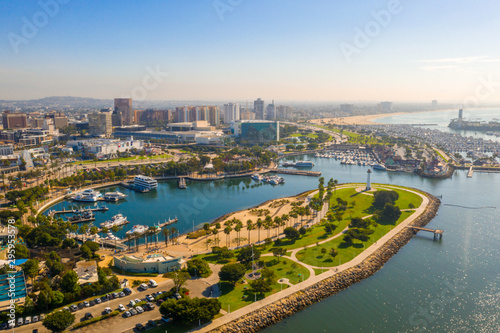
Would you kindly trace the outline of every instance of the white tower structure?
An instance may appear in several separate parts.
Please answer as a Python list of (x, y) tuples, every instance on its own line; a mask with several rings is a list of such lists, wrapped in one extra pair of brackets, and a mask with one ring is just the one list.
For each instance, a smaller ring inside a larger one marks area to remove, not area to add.
[(367, 174), (367, 180), (366, 191), (371, 190), (371, 182), (370, 178), (371, 174), (371, 169), (368, 169)]

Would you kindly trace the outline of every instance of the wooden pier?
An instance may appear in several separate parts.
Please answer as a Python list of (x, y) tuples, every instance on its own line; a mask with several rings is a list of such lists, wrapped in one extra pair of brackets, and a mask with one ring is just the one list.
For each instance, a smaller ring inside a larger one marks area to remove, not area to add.
[(407, 226), (407, 228), (410, 228), (419, 231), (423, 231), (432, 232), (434, 235), (434, 239), (442, 239), (442, 236), (444, 232), (444, 230), (436, 229), (432, 229), (419, 227), (413, 226)]
[(109, 209), (109, 208), (104, 206), (102, 207), (90, 208), (84, 209), (78, 210), (80, 209), (54, 211), (52, 211), (48, 214), (52, 216), (54, 215), (61, 214), (74, 214), (83, 212), (84, 210), (88, 210), (93, 212), (104, 211), (108, 211)]
[(321, 172), (317, 171), (296, 170), (290, 169), (271, 169), (270, 172), (281, 174), (299, 175), (306, 176), (310, 176), (317, 177), (321, 176)]
[(472, 166), (471, 166), (468, 172), (467, 176), (468, 178), (472, 178), (474, 171)]
[(178, 188), (181, 189), (186, 189), (187, 187), (186, 183), (186, 179), (184, 177), (180, 177), (178, 181)]

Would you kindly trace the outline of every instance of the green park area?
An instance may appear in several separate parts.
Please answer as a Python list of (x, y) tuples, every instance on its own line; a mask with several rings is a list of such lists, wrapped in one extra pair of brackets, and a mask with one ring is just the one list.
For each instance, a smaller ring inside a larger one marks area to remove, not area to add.
[(97, 160), (99, 161), (90, 160), (74, 162), (71, 164), (93, 164), (95, 163), (99, 165), (102, 164), (130, 161), (144, 161), (148, 160), (163, 159), (170, 158), (173, 156), (169, 154), (160, 154), (162, 155), (150, 156), (134, 156), (104, 160)]

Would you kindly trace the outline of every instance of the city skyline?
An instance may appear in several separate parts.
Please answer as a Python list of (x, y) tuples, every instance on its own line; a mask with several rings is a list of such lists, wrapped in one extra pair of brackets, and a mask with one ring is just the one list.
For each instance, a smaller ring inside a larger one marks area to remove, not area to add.
[(494, 42), (500, 23), (495, 17), (500, 5), (494, 2), (472, 3), (464, 1), (422, 2), (390, 1), (360, 1), (344, 4), (334, 4), (324, 1), (277, 1), (271, 5), (262, 1), (210, 1), (198, 4), (152, 1), (146, 4), (123, 0), (120, 5), (101, 3), (96, 7), (92, 3), (79, 1), (45, 0), (26, 4), (0, 1), (0, 26), (3, 32), (0, 42), (0, 99), (10, 100), (43, 98), (49, 96), (75, 96), (97, 98), (131, 98), (135, 100), (199, 100), (252, 101), (259, 97), (266, 101), (358, 101), (429, 102), (435, 98), (441, 102), (466, 103), (473, 95), (480, 104), (498, 103), (500, 99), (499, 75), (500, 49)]

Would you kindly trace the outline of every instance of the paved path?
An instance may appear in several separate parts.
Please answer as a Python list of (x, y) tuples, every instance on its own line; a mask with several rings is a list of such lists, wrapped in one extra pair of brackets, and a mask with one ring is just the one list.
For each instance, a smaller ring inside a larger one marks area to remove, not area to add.
[[(335, 270), (329, 269), (325, 272), (317, 276), (313, 275), (307, 280), (296, 284), (282, 291), (269, 296), (259, 301), (253, 303), (217, 319), (206, 325), (192, 330), (189, 332), (208, 332), (220, 326), (228, 323), (261, 308), (313, 285), (321, 281), (361, 263), (412, 222), (425, 211), (429, 203), (429, 199), (424, 195), (419, 192), (407, 189), (407, 191), (418, 195), (422, 198), (422, 202), (412, 215), (402, 222), (357, 256), (352, 260), (336, 267)], [(378, 188), (399, 188), (388, 185), (384, 185)], [(341, 233), (335, 236), (341, 235)]]

